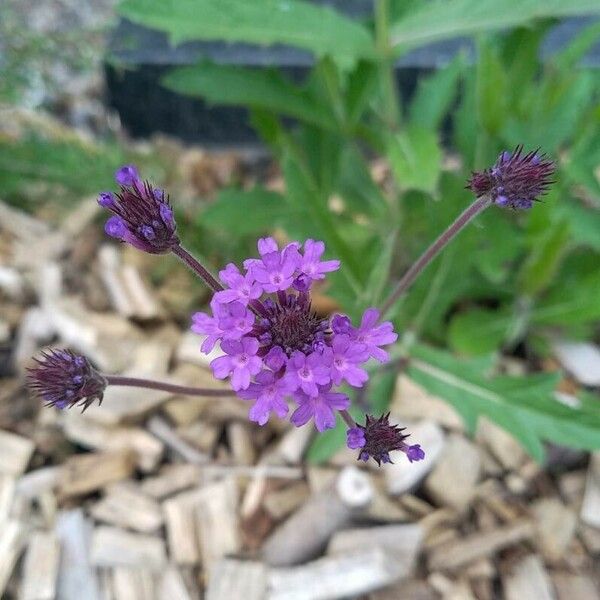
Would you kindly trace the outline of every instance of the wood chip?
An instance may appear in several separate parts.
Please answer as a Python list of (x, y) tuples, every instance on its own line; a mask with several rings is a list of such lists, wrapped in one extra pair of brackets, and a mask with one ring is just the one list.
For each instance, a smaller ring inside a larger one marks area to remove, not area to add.
[(98, 502), (91, 506), (90, 513), (95, 519), (108, 524), (131, 529), (143, 533), (153, 533), (163, 525), (163, 514), (160, 505), (153, 499), (143, 494), (133, 482), (125, 482), (113, 485), (107, 491), (105, 496)]
[(565, 506), (557, 498), (546, 498), (535, 501), (531, 508), (536, 520), (537, 532), (536, 538), (543, 556), (550, 562), (560, 561), (574, 537), (577, 523), (577, 518), (574, 511)]
[(194, 600), (200, 597), (200, 592), (196, 589), (192, 592), (189, 590), (179, 569), (171, 565), (165, 569), (161, 576), (158, 588), (158, 600)]
[(394, 560), (379, 549), (371, 549), (352, 554), (345, 554), (322, 558), (313, 562), (298, 567), (270, 569), (268, 600), (332, 600), (358, 596), (385, 587), (400, 578)]
[(427, 448), (424, 460), (414, 463), (410, 463), (406, 460), (398, 460), (392, 464), (386, 464), (385, 475), (388, 493), (392, 495), (400, 495), (415, 488), (432, 469), (441, 455), (445, 443), (443, 431), (436, 423), (425, 421), (418, 424), (409, 426), (412, 442), (420, 444), (423, 448)]
[(114, 600), (154, 600), (156, 596), (155, 594), (156, 584), (154, 573), (150, 569), (140, 568), (119, 567), (112, 569), (112, 592)]
[(100, 600), (99, 584), (96, 572), (92, 566), (89, 555), (92, 529), (92, 524), (85, 518), (81, 509), (59, 512), (56, 525), (56, 535), (59, 540), (61, 549), (60, 566), (57, 587), (58, 591), (57, 598), (72, 599), (79, 598), (87, 600)]
[(280, 520), (287, 516), (304, 503), (308, 499), (310, 492), (308, 485), (304, 482), (297, 482), (278, 490), (269, 492), (265, 497), (264, 502), (264, 506), (271, 516), (276, 520)]
[(585, 342), (578, 342), (558, 341), (553, 344), (554, 353), (564, 368), (568, 371), (582, 384), (586, 386), (600, 386), (600, 348), (593, 344)]
[(417, 555), (419, 553), (423, 536), (423, 530), (419, 524), (409, 524), (405, 525), (393, 525), (345, 530), (335, 533), (329, 543), (327, 553), (333, 555), (358, 552), (366, 548), (379, 548), (387, 555), (393, 558), (395, 567), (398, 571), (400, 577), (409, 577), (413, 572)]
[(347, 526), (355, 516), (364, 511), (373, 498), (373, 487), (367, 474), (353, 467), (346, 467), (339, 475), (334, 485), (313, 496), (297, 511), (281, 525), (267, 541), (263, 547), (263, 557), (268, 564), (277, 566), (297, 564), (318, 555), (323, 549), (332, 535)]
[(91, 546), (91, 563), (98, 567), (114, 567), (118, 566), (143, 568), (155, 571), (163, 568), (167, 562), (164, 542), (162, 537), (132, 533), (115, 527), (99, 526), (93, 531)]
[(13, 505), (16, 487), (16, 482), (13, 476), (0, 474), (0, 529), (6, 521), (8, 521), (11, 514), (11, 510)]
[(64, 416), (64, 432), (67, 439), (88, 448), (99, 450), (130, 450), (134, 452), (136, 464), (143, 472), (150, 472), (155, 470), (163, 454), (164, 444), (154, 436), (139, 427), (110, 427), (97, 422), (92, 419), (78, 413), (71, 412)]
[(56, 596), (56, 588), (60, 555), (60, 547), (56, 535), (51, 532), (35, 532), (29, 537), (28, 546), (23, 569), (20, 600), (53, 600)]
[(209, 462), (210, 458), (207, 454), (200, 452), (180, 437), (168, 423), (161, 417), (156, 416), (151, 418), (148, 424), (148, 430), (163, 442), (186, 461), (193, 464), (201, 464)]
[(428, 563), (431, 570), (456, 569), (477, 559), (493, 555), (497, 551), (526, 539), (532, 538), (535, 531), (534, 525), (528, 521), (521, 521), (506, 527), (499, 528), (489, 532), (472, 534), (466, 538), (437, 547), (430, 554)]
[(215, 561), (240, 550), (241, 542), (237, 511), (239, 498), (238, 486), (235, 480), (228, 478), (220, 482), (202, 488), (195, 509), (202, 561), (205, 569), (210, 570)]
[(243, 561), (228, 559), (221, 559), (214, 564), (206, 593), (206, 600), (262, 600), (266, 598), (267, 578), (267, 568), (262, 564), (257, 562)]
[(462, 512), (468, 509), (476, 491), (476, 484), (479, 480), (481, 469), (481, 460), (477, 447), (460, 435), (452, 434), (447, 440), (442, 456), (425, 481), (425, 490), (438, 505), (447, 506), (453, 508), (458, 512)]
[(544, 567), (541, 558), (535, 555), (529, 555), (520, 561), (507, 575), (502, 578), (503, 586), (506, 600), (554, 600), (555, 596), (553, 591), (551, 582)]
[(587, 524), (600, 529), (600, 452), (594, 452), (591, 457), (587, 477), (584, 497), (580, 515), (582, 520)]
[(588, 576), (580, 574), (562, 573), (552, 573), (552, 580), (556, 590), (557, 600), (597, 600), (600, 596), (600, 592), (596, 586), (592, 578)]
[(44, 493), (52, 490), (57, 487), (62, 471), (62, 466), (53, 466), (49, 467), (45, 467), (28, 472), (19, 478), (16, 487), (16, 492), (23, 497), (28, 499), (32, 499)]
[(496, 425), (485, 417), (481, 417), (478, 421), (477, 432), (476, 437), (479, 442), (485, 445), (492, 455), (505, 469), (512, 470), (518, 469), (526, 460), (527, 456), (521, 445), (506, 431)]
[(18, 476), (22, 474), (25, 470), (33, 453), (35, 446), (31, 440), (8, 431), (0, 430), (0, 455), (2, 458), (0, 461), (0, 474), (5, 474)]
[(3, 597), (8, 582), (16, 563), (24, 548), (26, 532), (24, 525), (20, 521), (14, 520), (10, 520), (1, 525), (0, 532), (0, 597)]
[(202, 487), (194, 490), (180, 494), (171, 498), (163, 503), (163, 508), (165, 519), (167, 539), (170, 557), (177, 565), (191, 565), (199, 563), (200, 555), (196, 525), (195, 509), (198, 504), (198, 500), (202, 493)]
[(167, 464), (162, 468), (157, 476), (145, 478), (140, 484), (141, 491), (151, 497), (160, 500), (177, 493), (200, 484), (204, 479), (198, 466), (191, 464)]
[(252, 465), (255, 461), (256, 455), (254, 446), (252, 441), (250, 425), (246, 423), (238, 422), (232, 422), (227, 428), (227, 436), (234, 463), (241, 465)]
[(95, 491), (112, 483), (128, 478), (134, 470), (134, 455), (128, 451), (114, 451), (101, 453), (74, 455), (64, 463), (58, 487), (59, 495), (63, 497), (82, 495)]

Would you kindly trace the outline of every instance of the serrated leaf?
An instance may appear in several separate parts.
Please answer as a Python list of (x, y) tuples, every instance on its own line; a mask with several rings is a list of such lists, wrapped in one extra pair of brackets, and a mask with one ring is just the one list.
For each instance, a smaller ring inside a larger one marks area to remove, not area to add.
[(542, 374), (519, 377), (487, 377), (478, 370), (447, 353), (420, 345), (413, 345), (411, 349), (411, 359), (408, 369), (408, 375), (431, 392), (447, 400), (462, 414), (466, 413), (472, 422), (472, 414), (487, 416), (514, 436), (538, 461), (543, 458), (542, 440), (589, 449), (600, 448), (600, 409), (590, 410), (573, 409), (562, 405), (555, 400), (552, 393), (560, 377), (558, 374)]
[(207, 62), (194, 66), (178, 68), (172, 71), (162, 79), (163, 86), (182, 94), (201, 97), (207, 101), (215, 104), (236, 105), (273, 111), (277, 113), (293, 117), (326, 128), (335, 128), (333, 117), (322, 104), (318, 104), (309, 94), (299, 87), (286, 80), (280, 73), (274, 70), (253, 69), (228, 65), (219, 65)]
[(389, 136), (388, 154), (394, 176), (400, 188), (404, 190), (420, 190), (432, 193), (436, 188), (441, 169), (442, 154), (435, 131), (416, 126), (410, 126), (399, 134)]
[(320, 6), (300, 0), (263, 0), (259, 1), (237, 0), (126, 0), (119, 5), (118, 12), (133, 21), (168, 33), (173, 44), (194, 40), (222, 40), (228, 42), (243, 42), (264, 45), (279, 43), (306, 49), (319, 56), (330, 55), (340, 64), (349, 67), (359, 58), (370, 58), (373, 54), (373, 44), (370, 34), (362, 25), (325, 6)]
[(507, 0), (501, 2), (495, 0), (436, 0), (429, 2), (423, 2), (419, 8), (408, 12), (391, 26), (391, 43), (403, 49), (412, 48), (442, 40), (475, 34), (480, 32), (498, 30), (527, 24), (535, 19), (596, 14), (600, 13), (600, 6), (597, 0)]
[(229, 189), (221, 191), (215, 202), (209, 205), (202, 213), (200, 220), (204, 226), (218, 229), (229, 235), (237, 235), (258, 234), (270, 231), (287, 218), (290, 209), (286, 205), (284, 197), (280, 194), (260, 188), (255, 188), (248, 191)]

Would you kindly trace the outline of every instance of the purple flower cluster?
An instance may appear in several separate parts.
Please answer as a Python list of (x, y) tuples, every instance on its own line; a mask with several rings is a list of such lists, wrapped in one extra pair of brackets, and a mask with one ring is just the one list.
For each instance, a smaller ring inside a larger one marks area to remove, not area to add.
[(298, 427), (312, 419), (319, 432), (335, 426), (336, 411), (348, 409), (349, 398), (334, 388), (344, 383), (354, 387), (362, 387), (369, 377), (363, 366), (372, 357), (382, 362), (388, 361), (388, 354), (381, 347), (396, 341), (397, 336), (390, 321), (378, 324), (379, 314), (373, 307), (365, 311), (360, 326), (355, 328), (346, 315), (336, 315), (331, 319), (320, 317), (311, 308), (310, 290), (313, 283), (323, 279), (327, 273), (337, 270), (341, 264), (336, 260), (321, 260), (325, 247), (323, 242), (309, 239), (302, 245), (296, 241), (280, 249), (273, 238), (265, 238), (258, 241), (259, 258), (244, 260), (243, 272), (231, 263), (218, 274), (226, 289), (215, 293), (211, 303), (211, 314), (197, 313), (193, 315), (192, 331), (206, 336), (200, 349), (208, 354), (218, 342), (224, 355), (212, 360), (211, 367), (217, 379), (230, 378), (232, 387), (242, 399), (254, 401), (249, 413), (251, 420), (264, 426), (272, 413), (283, 419), (288, 413), (288, 400), (294, 400), (296, 407), (289, 420)]
[(68, 408), (78, 405), (83, 406), (84, 412), (96, 399), (101, 404), (107, 382), (101, 374), (94, 369), (86, 357), (74, 353), (68, 350), (52, 350), (42, 353), (42, 359), (34, 359), (37, 365), (28, 369), (28, 384), (31, 390), (42, 398), (47, 406), (55, 406), (60, 409)]
[(530, 209), (535, 201), (546, 192), (549, 186), (553, 183), (552, 178), (555, 168), (554, 163), (536, 150), (523, 155), (523, 146), (519, 145), (513, 152), (502, 151), (493, 167), (479, 172), (473, 172), (467, 186), (479, 197), (488, 193), (495, 204), (516, 209)]
[(154, 254), (162, 254), (170, 252), (175, 246), (179, 245), (173, 213), (168, 197), (163, 190), (154, 187), (147, 181), (143, 182), (140, 178), (137, 169), (132, 165), (127, 165), (120, 168), (115, 175), (116, 182), (120, 185), (120, 193), (104, 192), (99, 194), (98, 203), (113, 213), (105, 225), (105, 232), (110, 236), (132, 245), (140, 250)]

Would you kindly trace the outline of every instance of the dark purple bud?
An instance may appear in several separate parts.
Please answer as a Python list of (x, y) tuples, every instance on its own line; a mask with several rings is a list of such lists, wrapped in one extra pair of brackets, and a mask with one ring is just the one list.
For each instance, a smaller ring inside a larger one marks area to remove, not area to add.
[(170, 252), (175, 246), (179, 245), (179, 240), (176, 234), (176, 226), (168, 197), (163, 191), (153, 187), (149, 182), (141, 182), (137, 170), (133, 165), (126, 165), (117, 171), (116, 178), (121, 185), (120, 193), (114, 194), (103, 192), (98, 199), (100, 204), (114, 214), (106, 223), (105, 230), (107, 234), (130, 244), (143, 251), (154, 254), (161, 254)]
[(367, 461), (369, 458), (373, 458), (378, 465), (392, 462), (389, 453), (396, 450), (404, 452), (407, 456), (410, 462), (418, 461), (423, 459), (425, 455), (419, 444), (411, 445), (406, 444), (404, 440), (410, 436), (407, 434), (403, 434), (404, 428), (389, 423), (389, 413), (377, 418), (370, 415), (366, 415), (366, 421), (364, 426), (356, 425), (363, 431), (365, 443), (361, 446), (361, 451), (358, 457), (359, 460)]
[(139, 180), (139, 174), (136, 167), (133, 165), (124, 165), (117, 170), (115, 174), (115, 179), (118, 184), (122, 186), (130, 186)]
[(82, 406), (84, 411), (96, 400), (101, 404), (107, 382), (103, 376), (97, 371), (92, 366), (84, 356), (77, 355), (68, 350), (53, 350), (42, 353), (42, 359), (34, 359), (38, 365), (28, 369), (28, 387), (44, 401), (46, 406), (55, 406), (60, 409), (76, 406)]
[(518, 145), (514, 152), (505, 151), (500, 154), (494, 166), (479, 172), (473, 172), (467, 186), (479, 197), (488, 195), (495, 204), (516, 209), (530, 209), (540, 196), (546, 193), (550, 185), (554, 183), (552, 179), (555, 169), (554, 163), (536, 150), (523, 155), (523, 147)]
[[(347, 439), (347, 447), (351, 449), (356, 449), (364, 447), (366, 443), (364, 431), (361, 427), (353, 427), (348, 429), (346, 433)], [(368, 461), (368, 455), (367, 458)]]

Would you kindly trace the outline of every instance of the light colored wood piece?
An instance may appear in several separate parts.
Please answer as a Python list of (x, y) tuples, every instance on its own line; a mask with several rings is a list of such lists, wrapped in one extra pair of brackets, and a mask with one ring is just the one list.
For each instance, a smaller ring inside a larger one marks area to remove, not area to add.
[(120, 275), (128, 296), (133, 306), (135, 318), (148, 320), (159, 318), (164, 315), (164, 310), (141, 276), (138, 270), (132, 265), (127, 264), (122, 267)]
[(58, 514), (56, 525), (56, 534), (60, 544), (60, 564), (57, 587), (57, 599), (62, 600), (101, 600), (98, 578), (95, 570), (91, 565), (89, 552), (92, 530), (92, 524), (85, 518), (81, 508), (67, 511), (63, 511)]
[(52, 532), (35, 532), (30, 536), (24, 563), (19, 600), (53, 600), (56, 596), (56, 588), (60, 556), (60, 547), (56, 535)]
[(409, 577), (413, 572), (417, 556), (420, 550), (423, 537), (423, 529), (418, 523), (417, 524), (393, 525), (355, 529), (342, 530), (334, 534), (328, 545), (327, 553), (331, 555), (338, 555), (346, 553), (359, 552), (367, 548), (379, 548), (388, 556), (393, 557), (395, 567), (401, 577)]
[(9, 475), (0, 474), (0, 530), (4, 524), (10, 517), (15, 495), (16, 483), (15, 478)]
[(162, 537), (128, 532), (119, 528), (106, 526), (99, 526), (94, 529), (91, 545), (91, 562), (98, 567), (115, 567), (119, 566), (150, 569), (154, 571), (163, 568), (167, 562), (164, 542)]
[(158, 589), (157, 600), (194, 600), (200, 597), (198, 590), (194, 590), (193, 595), (189, 590), (179, 569), (171, 565), (161, 574)]
[(172, 427), (162, 417), (156, 416), (151, 418), (147, 425), (149, 431), (185, 460), (190, 463), (195, 464), (203, 464), (210, 461), (210, 457), (206, 454), (199, 451), (179, 437)]
[(249, 424), (236, 421), (227, 426), (227, 436), (235, 464), (244, 465), (250, 465), (254, 463), (256, 456), (255, 448), (252, 442), (250, 428)]
[[(426, 451), (424, 459), (414, 463), (410, 463), (402, 455), (392, 464), (387, 464), (384, 472), (388, 493), (392, 495), (400, 495), (415, 488), (420, 482), (433, 468), (441, 455), (445, 443), (443, 431), (435, 422), (425, 421), (415, 425), (409, 425), (411, 443), (419, 443)], [(396, 422), (394, 418), (389, 420)]]
[(203, 480), (201, 471), (197, 465), (189, 464), (169, 464), (164, 466), (156, 476), (146, 478), (141, 482), (140, 487), (141, 491), (149, 496), (160, 500), (189, 488), (199, 485)]
[(308, 485), (304, 482), (297, 482), (275, 491), (268, 492), (264, 499), (264, 507), (274, 519), (281, 520), (299, 507), (309, 498), (310, 492)]
[(526, 461), (527, 456), (521, 445), (506, 431), (496, 425), (485, 417), (481, 417), (478, 421), (477, 432), (477, 441), (485, 445), (494, 458), (507, 470), (516, 470)]
[(444, 569), (453, 570), (480, 558), (490, 556), (499, 550), (519, 542), (533, 537), (535, 530), (533, 523), (529, 521), (521, 521), (508, 526), (483, 533), (475, 533), (463, 539), (436, 547), (430, 554), (428, 563), (431, 570)]
[(577, 524), (577, 518), (575, 512), (562, 504), (558, 498), (543, 498), (534, 502), (531, 508), (536, 521), (537, 531), (536, 539), (543, 556), (550, 562), (557, 562), (561, 560), (574, 537)]
[(350, 597), (356, 597), (389, 585), (399, 579), (399, 574), (392, 558), (379, 549), (369, 549), (358, 553), (327, 557), (296, 567), (271, 569), (269, 573), (269, 587), (267, 596), (268, 600), (333, 600)]
[(241, 549), (241, 543), (238, 514), (239, 490), (235, 479), (227, 478), (220, 482), (204, 487), (199, 495), (195, 510), (196, 521), (203, 566), (209, 572), (216, 561)]
[(164, 450), (164, 444), (154, 436), (139, 427), (109, 427), (78, 413), (70, 412), (65, 415), (63, 428), (66, 438), (87, 448), (99, 450), (129, 450), (134, 451), (137, 465), (143, 472), (151, 472), (155, 469), (162, 457)]
[(440, 459), (425, 481), (425, 489), (430, 497), (439, 505), (454, 508), (457, 512), (462, 512), (468, 509), (474, 496), (481, 471), (481, 460), (477, 447), (460, 435), (454, 434), (448, 437), (446, 443), (444, 451)]
[(179, 494), (163, 502), (167, 539), (171, 560), (180, 565), (193, 565), (199, 563), (200, 553), (196, 528), (195, 509), (203, 492), (201, 487), (194, 490)]
[(289, 464), (299, 464), (314, 435), (314, 430), (309, 427), (291, 427), (281, 438), (277, 446), (276, 451), (283, 461)]
[(0, 530), (0, 597), (3, 597), (6, 586), (18, 559), (22, 552), (24, 547), (26, 531), (24, 526), (20, 521), (14, 520), (9, 520), (3, 524)]
[(153, 533), (163, 525), (163, 514), (160, 505), (153, 499), (141, 492), (138, 486), (131, 482), (123, 482), (111, 486), (107, 491), (104, 497), (90, 508), (90, 513), (95, 519), (111, 525), (130, 529), (143, 533)]
[(600, 528), (600, 452), (594, 452), (591, 457), (588, 469), (585, 491), (583, 502), (580, 515), (583, 522), (596, 528)]
[(555, 600), (556, 597), (553, 590), (552, 585), (541, 559), (535, 555), (529, 555), (521, 560), (511, 571), (511, 572), (502, 578), (504, 591), (506, 600)]
[(262, 600), (266, 599), (267, 577), (267, 568), (262, 563), (229, 559), (220, 559), (213, 567), (206, 594), (206, 600)]
[(33, 453), (35, 446), (31, 440), (8, 431), (0, 430), (0, 474), (4, 474), (17, 476), (22, 474), (25, 470)]
[(300, 563), (318, 555), (333, 534), (347, 526), (355, 516), (364, 511), (373, 498), (373, 487), (368, 475), (354, 467), (347, 467), (338, 475), (334, 485), (313, 496), (272, 534), (263, 547), (263, 557), (268, 564), (276, 566), (286, 566)]
[(95, 491), (110, 484), (128, 478), (134, 471), (134, 455), (128, 451), (115, 451), (81, 455), (74, 455), (64, 463), (58, 488), (59, 495), (63, 497), (82, 495)]
[(597, 587), (592, 578), (586, 575), (566, 573), (553, 573), (552, 578), (556, 591), (557, 600), (600, 600), (600, 592)]
[(52, 491), (58, 484), (62, 470), (61, 466), (53, 466), (49, 467), (44, 467), (28, 472), (21, 476), (17, 482), (16, 489), (17, 494), (27, 499), (32, 499), (46, 492)]
[(112, 571), (112, 591), (114, 600), (155, 600), (156, 596), (155, 591), (156, 587), (156, 583), (154, 574), (151, 570), (143, 568), (115, 567)]

